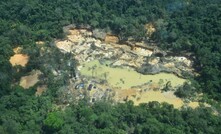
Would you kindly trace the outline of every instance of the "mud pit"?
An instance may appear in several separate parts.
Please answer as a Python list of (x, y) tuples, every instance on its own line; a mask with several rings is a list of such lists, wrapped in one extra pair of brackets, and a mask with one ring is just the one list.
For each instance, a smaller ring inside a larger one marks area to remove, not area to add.
[(141, 85), (149, 82), (150, 83), (159, 83), (160, 81), (164, 82), (161, 84), (166, 84), (166, 82), (171, 81), (171, 85), (174, 87), (178, 86), (183, 84), (185, 80), (178, 77), (173, 74), (161, 73), (153, 75), (144, 75), (137, 72), (133, 70), (125, 68), (114, 68), (110, 67), (107, 65), (103, 65), (97, 60), (94, 61), (88, 62), (82, 65), (84, 66), (80, 71), (81, 74), (86, 76), (99, 78), (102, 79), (107, 80), (107, 81), (111, 86), (115, 87), (119, 87), (123, 89), (132, 88), (130, 87)]
[[(166, 102), (170, 104), (173, 104), (175, 108), (179, 108), (183, 106), (185, 104), (182, 99), (179, 98), (174, 95), (174, 91), (163, 92), (159, 90), (160, 89), (168, 82), (171, 81), (171, 85), (172, 87), (176, 87), (182, 85), (185, 81), (185, 79), (182, 79), (178, 77), (173, 74), (161, 73), (153, 75), (143, 75), (136, 72), (136, 71), (125, 68), (114, 68), (110, 67), (106, 64), (103, 65), (97, 60), (89, 62), (83, 64), (83, 68), (80, 71), (81, 75), (83, 75), (91, 78), (100, 79), (106, 80), (111, 86), (114, 90), (116, 94), (113, 98), (115, 101), (119, 102), (123, 102), (126, 100), (131, 100), (133, 101), (135, 105), (139, 105), (141, 103), (145, 103), (153, 101), (157, 101), (161, 103)], [(191, 107), (195, 108), (199, 105), (198, 102), (192, 102), (188, 104)], [(142, 87), (135, 87), (141, 85), (146, 84), (149, 83), (145, 90), (142, 90)], [(153, 91), (153, 89), (158, 89), (158, 90), (157, 91)]]

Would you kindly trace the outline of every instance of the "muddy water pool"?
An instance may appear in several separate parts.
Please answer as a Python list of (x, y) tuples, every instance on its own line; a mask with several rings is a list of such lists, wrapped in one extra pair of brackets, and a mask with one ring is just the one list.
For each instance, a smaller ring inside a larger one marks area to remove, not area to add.
[(141, 85), (149, 82), (154, 83), (158, 83), (165, 84), (169, 81), (171, 81), (172, 88), (173, 87), (175, 87), (181, 85), (185, 82), (185, 79), (180, 78), (173, 74), (163, 73), (161, 73), (153, 75), (144, 75), (137, 72), (131, 69), (125, 68), (115, 68), (111, 67), (107, 64), (102, 64), (97, 60), (93, 60), (95, 61), (88, 62), (83, 64), (83, 66), (80, 71), (81, 75), (98, 78), (101, 79), (106, 80), (111, 86), (115, 87), (119, 87), (123, 89), (127, 89), (132, 87), (135, 86)]

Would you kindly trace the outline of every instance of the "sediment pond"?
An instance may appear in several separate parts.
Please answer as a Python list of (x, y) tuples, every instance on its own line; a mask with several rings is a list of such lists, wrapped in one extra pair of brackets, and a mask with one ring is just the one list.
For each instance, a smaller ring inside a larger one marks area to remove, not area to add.
[[(110, 66), (111, 61), (107, 61), (103, 63), (102, 63), (97, 60), (95, 60), (82, 64), (82, 68), (80, 70), (81, 75), (88, 77), (92, 77), (96, 79), (99, 79), (106, 80), (109, 85), (113, 87), (113, 89), (116, 93), (116, 94), (113, 98), (116, 102), (121, 102), (126, 98), (133, 101), (135, 105), (139, 105), (140, 103), (144, 103), (153, 101), (157, 101), (161, 103), (166, 102), (173, 105), (175, 108), (179, 108), (183, 106), (185, 104), (182, 99), (175, 96), (173, 91), (165, 92), (160, 91), (162, 90), (153, 91), (153, 87), (149, 87), (149, 89), (145, 91), (140, 88), (139, 89), (139, 85), (143, 85), (149, 83), (156, 86), (157, 87), (164, 87), (166, 83), (170, 81), (173, 88), (180, 86), (187, 80), (180, 78), (173, 74), (167, 73), (161, 73), (153, 75), (144, 75), (137, 72), (131, 69), (125, 68), (115, 68)], [(198, 106), (198, 102), (191, 102), (187, 105), (194, 108)]]
[(132, 87), (134, 86), (138, 86), (149, 82), (150, 83), (156, 83), (165, 84), (170, 81), (173, 88), (174, 87), (181, 85), (185, 82), (185, 79), (180, 78), (173, 74), (165, 73), (161, 73), (153, 75), (144, 75), (137, 72), (131, 69), (125, 68), (115, 68), (111, 67), (107, 64), (102, 64), (97, 60), (95, 60), (90, 62), (84, 63), (82, 68), (80, 71), (81, 75), (90, 76), (88, 77), (93, 77), (105, 80), (112, 86), (115, 87), (119, 87), (123, 89), (127, 89)]

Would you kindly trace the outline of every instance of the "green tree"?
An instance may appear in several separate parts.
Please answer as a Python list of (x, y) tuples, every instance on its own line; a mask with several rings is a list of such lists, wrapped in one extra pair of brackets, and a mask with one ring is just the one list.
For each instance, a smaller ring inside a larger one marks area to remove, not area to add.
[(59, 112), (52, 112), (48, 113), (48, 114), (46, 118), (43, 122), (45, 127), (46, 127), (47, 131), (51, 132), (58, 131), (60, 129), (61, 129), (62, 126), (64, 122), (62, 116), (61, 118), (61, 113)]

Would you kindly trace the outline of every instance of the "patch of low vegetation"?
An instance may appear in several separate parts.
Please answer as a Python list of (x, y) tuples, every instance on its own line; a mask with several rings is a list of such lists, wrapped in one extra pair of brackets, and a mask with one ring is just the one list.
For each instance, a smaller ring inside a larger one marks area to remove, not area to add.
[(186, 82), (184, 84), (177, 89), (176, 88), (175, 95), (181, 98), (187, 98), (194, 97), (194, 96), (196, 89), (190, 84)]

